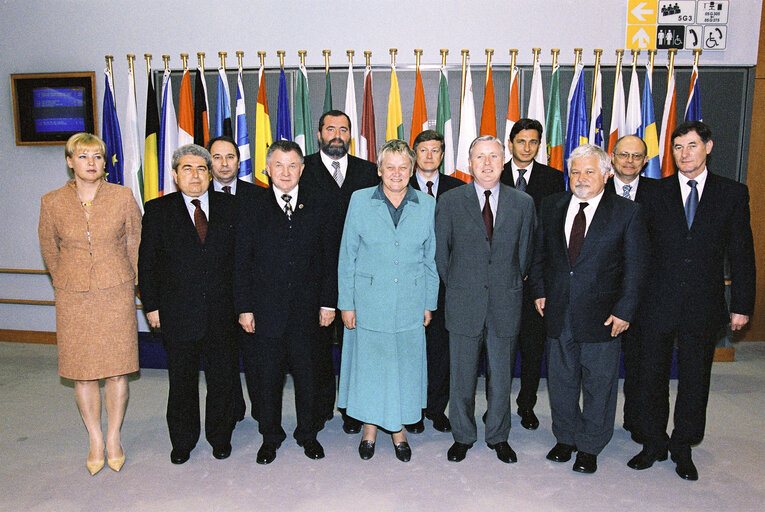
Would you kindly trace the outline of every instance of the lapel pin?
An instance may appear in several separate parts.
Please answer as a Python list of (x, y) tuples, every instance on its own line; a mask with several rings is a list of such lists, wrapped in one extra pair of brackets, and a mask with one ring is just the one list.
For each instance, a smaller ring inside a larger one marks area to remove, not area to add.
[(298, 205), (298, 209), (303, 209), (304, 207), (304, 206), (302, 203)]

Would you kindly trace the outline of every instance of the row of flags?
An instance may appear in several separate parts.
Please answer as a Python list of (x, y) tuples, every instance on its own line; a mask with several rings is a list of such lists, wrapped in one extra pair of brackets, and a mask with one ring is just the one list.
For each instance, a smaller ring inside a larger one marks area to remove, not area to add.
[[(636, 67), (632, 69), (628, 94), (625, 99), (621, 66), (617, 68), (609, 132), (606, 137), (603, 126), (602, 79), (599, 68), (595, 75), (591, 107), (588, 112), (583, 63), (577, 63), (567, 100), (565, 119), (560, 111), (560, 66), (553, 67), (546, 113), (539, 57), (535, 55), (526, 117), (538, 120), (544, 128), (536, 161), (566, 172), (565, 162), (572, 150), (583, 143), (595, 144), (611, 152), (617, 139), (630, 133), (641, 137), (648, 147), (649, 161), (644, 172), (646, 176), (659, 178), (674, 173), (669, 136), (676, 126), (676, 100), (674, 70), (670, 65), (661, 129), (657, 130), (653, 107), (652, 76), (648, 66), (641, 97)], [(196, 68), (193, 95), (189, 70), (184, 68), (177, 112), (174, 103), (169, 69), (164, 71), (159, 106), (152, 80), (148, 77), (143, 160), (140, 150), (133, 67), (128, 72), (128, 83), (122, 128), (118, 119), (112, 74), (105, 69), (105, 88), (103, 100), (103, 134), (107, 149), (107, 181), (128, 186), (140, 204), (176, 190), (171, 171), (171, 155), (177, 147), (191, 142), (205, 146), (211, 137), (205, 77), (202, 68)], [(234, 119), (230, 109), (230, 94), (225, 68), (218, 68), (217, 93), (212, 136), (231, 135), (240, 151), (239, 179), (265, 186), (269, 186), (264, 171), (266, 151), (273, 141), (265, 81), (265, 69), (259, 67), (254, 149), (252, 154), (247, 125), (242, 69), (238, 69)], [(481, 121), (477, 122), (469, 58), (467, 56), (456, 151), (453, 142), (453, 125), (446, 65), (440, 67), (436, 129), (445, 136), (446, 146), (441, 172), (469, 182), (468, 151), (470, 143), (479, 135), (497, 136), (496, 110), (492, 66), (488, 62)], [(307, 69), (301, 63), (297, 79), (292, 118), (284, 67), (280, 70), (275, 139), (295, 140), (306, 155), (316, 151), (311, 119)], [(358, 123), (353, 65), (349, 62), (344, 111), (352, 121), (350, 154), (375, 162), (377, 141), (370, 65), (364, 71), (362, 118)], [(394, 64), (391, 68), (385, 139), (403, 138), (404, 134), (399, 85)], [(418, 65), (416, 71), (415, 90), (410, 133), (410, 143), (429, 126), (422, 76)], [(505, 134), (509, 134), (513, 124), (521, 118), (518, 68), (514, 66), (511, 72)], [(693, 67), (685, 120), (702, 120), (697, 61)], [(324, 112), (334, 109), (328, 69), (325, 81)], [(508, 146), (505, 157), (508, 161), (511, 153)]]

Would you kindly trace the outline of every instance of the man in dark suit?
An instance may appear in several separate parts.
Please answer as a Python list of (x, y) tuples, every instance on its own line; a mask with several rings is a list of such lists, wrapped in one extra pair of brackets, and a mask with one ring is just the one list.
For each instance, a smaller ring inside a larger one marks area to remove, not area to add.
[[(232, 138), (228, 136), (220, 136), (208, 140), (207, 149), (210, 153), (212, 161), (212, 184), (215, 191), (236, 196), (240, 211), (247, 202), (252, 201), (260, 187), (238, 178), (240, 159), (240, 150)], [(236, 351), (234, 363), (235, 370), (233, 391), (234, 395), (234, 417), (239, 421), (244, 419), (246, 407), (242, 391), (241, 378), (239, 368), (239, 352), (246, 336), (243, 332)], [(251, 415), (257, 421), (259, 416), (257, 412), (257, 388), (255, 378), (250, 378), (247, 382), (247, 389), (251, 404)], [(254, 371), (249, 374), (255, 375)]]
[[(320, 151), (305, 158), (305, 167), (300, 182), (307, 185), (318, 194), (325, 195), (333, 204), (341, 221), (338, 231), (337, 238), (342, 236), (342, 222), (344, 221), (352, 193), (357, 190), (377, 185), (379, 181), (376, 166), (372, 163), (348, 154), (350, 146), (350, 119), (343, 111), (331, 110), (320, 116), (317, 134)], [(336, 389), (332, 350), (333, 338), (342, 344), (343, 326), (339, 313), (332, 324), (320, 329), (318, 344), (317, 359), (315, 366), (315, 414), (319, 431), (323, 428), (324, 423), (333, 417)], [(361, 422), (348, 416), (343, 412), (343, 430), (349, 434), (361, 432)]]
[[(655, 191), (659, 181), (639, 175), (648, 159), (646, 144), (641, 138), (633, 135), (628, 135), (618, 139), (611, 155), (612, 166), (614, 174), (606, 184), (605, 193), (618, 195), (644, 205)], [(623, 387), (624, 397), (623, 427), (631, 433), (631, 437), (635, 442), (642, 443), (643, 439), (640, 433), (640, 417), (644, 409), (641, 402), (639, 381), (640, 349), (639, 325), (635, 320), (622, 335), (622, 346), (625, 375)]]
[[(511, 148), (512, 159), (504, 165), (501, 182), (531, 195), (538, 211), (543, 197), (566, 190), (564, 176), (561, 171), (534, 161), (539, 149), (543, 129), (540, 121), (524, 118), (515, 122), (508, 137), (508, 144)], [(522, 427), (531, 430), (538, 428), (539, 421), (533, 410), (537, 400), (537, 392), (541, 376), (542, 362), (546, 337), (543, 319), (536, 310), (530, 288), (525, 281), (524, 286), (524, 298), (518, 347), (521, 355), (521, 367), (520, 388), (516, 401)]]
[(447, 454), (448, 460), (456, 462), (463, 460), (477, 438), (475, 416), (475, 393), (482, 349), (486, 352), (488, 385), (485, 441), (503, 463), (517, 462), (517, 456), (508, 443), (511, 422), (510, 399), (512, 373), (511, 362), (518, 336), (523, 298), (523, 281), (530, 263), (535, 219), (535, 206), (530, 196), (499, 183), (505, 154), (502, 142), (491, 135), (474, 139), (469, 149), (472, 182), (444, 193), (436, 205), (436, 262), (440, 277), (445, 287), (445, 321), (449, 336), (450, 368), (450, 419), (454, 441)]
[[(547, 330), (548, 384), (553, 430), (557, 443), (546, 456), (550, 461), (563, 462), (570, 460), (572, 452), (579, 450), (572, 470), (584, 473), (594, 473), (597, 469), (597, 456), (612, 438), (618, 391), (618, 378), (621, 334), (629, 327), (637, 310), (641, 286), (648, 261), (648, 233), (638, 205), (617, 195), (603, 193), (611, 169), (609, 157), (599, 146), (585, 144), (572, 151), (568, 161), (570, 191), (554, 195), (543, 200), (535, 241), (534, 261), (529, 276), (537, 310), (544, 317)], [(583, 395), (583, 408), (579, 405)]]
[[(713, 146), (711, 131), (704, 123), (693, 121), (680, 124), (672, 134), (672, 151), (678, 173), (660, 180), (657, 193), (647, 203), (653, 256), (646, 294), (640, 311), (642, 356), (640, 381), (645, 401), (641, 427), (645, 440), (642, 451), (627, 463), (633, 469), (646, 469), (658, 460), (666, 460), (668, 448), (678, 475), (686, 480), (698, 480), (698, 472), (691, 458), (691, 446), (703, 441), (712, 362), (718, 334), (728, 321), (733, 331), (739, 330), (747, 324), (754, 310), (755, 290), (755, 263), (747, 186), (708, 172), (707, 160)], [(675, 338), (677, 342), (678, 372), (678, 388), (674, 411), (674, 429), (669, 439), (666, 432), (669, 415), (669, 375)], [(725, 300), (724, 267), (727, 260), (731, 282), (729, 308)]]
[[(433, 421), (434, 428), (442, 433), (451, 431), (449, 420), (445, 413), (449, 397), (449, 335), (445, 327), (444, 306), (445, 289), (442, 281), (439, 286), (438, 307), (432, 314), (432, 319), (426, 330), (427, 372), (428, 383), (427, 388), (427, 406), (423, 416)], [(408, 184), (415, 189), (428, 193), (438, 201), (442, 194), (460, 185), (465, 185), (463, 181), (448, 175), (439, 174), (439, 169), (444, 157), (445, 143), (444, 136), (433, 130), (426, 130), (416, 136), (413, 147), (416, 157), (416, 170)], [(407, 431), (414, 433), (424, 432), (424, 423), (422, 419), (413, 425), (406, 425)]]
[(238, 230), (236, 255), (235, 303), (242, 329), (254, 335), (242, 345), (247, 373), (255, 366), (257, 382), (259, 393), (259, 430), (263, 437), (263, 444), (257, 454), (257, 463), (269, 464), (276, 458), (276, 451), (287, 436), (281, 426), (282, 393), (286, 371), (291, 374), (294, 382), (297, 425), (293, 436), (310, 459), (324, 458), (323, 448), (316, 438), (318, 429), (314, 419), (314, 352), (319, 326), (328, 327), (334, 319), (337, 294), (338, 222), (335, 209), (326, 196), (298, 183), (304, 166), (302, 152), (295, 142), (280, 140), (270, 146), (266, 156), (266, 169), (273, 186), (260, 192), (256, 199), (243, 207)]
[(234, 425), (232, 386), (237, 330), (233, 301), (232, 281), (237, 210), (234, 198), (209, 190), (211, 159), (206, 149), (190, 144), (177, 148), (172, 157), (173, 176), (180, 191), (146, 202), (138, 264), (139, 289), (149, 325), (153, 328), (161, 328), (168, 364), (169, 388), (167, 419), (172, 444), (171, 461), (177, 465), (187, 461), (198, 440), (200, 432), (198, 379), (201, 358), (204, 363), (207, 391), (205, 421), (205, 434), (216, 459), (226, 459), (231, 453), (230, 440)]

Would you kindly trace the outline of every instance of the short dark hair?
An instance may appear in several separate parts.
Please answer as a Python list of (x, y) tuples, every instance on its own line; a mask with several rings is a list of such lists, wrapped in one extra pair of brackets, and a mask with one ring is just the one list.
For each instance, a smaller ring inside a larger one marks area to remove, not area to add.
[(287, 140), (277, 140), (272, 143), (269, 147), (267, 151), (266, 158), (266, 162), (269, 162), (272, 154), (277, 150), (284, 152), (296, 152), (300, 159), (303, 164), (304, 158), (302, 151), (300, 147), (296, 142)]
[(440, 133), (434, 130), (426, 130), (418, 134), (415, 139), (413, 143), (412, 149), (416, 152), (418, 145), (423, 142), (430, 141), (439, 141), (441, 146), (442, 154), (445, 150), (445, 140), (444, 136)]
[(240, 151), (235, 141), (230, 136), (222, 135), (209, 140), (205, 148), (211, 153), (211, 148), (214, 143), (220, 141), (229, 143), (233, 145), (235, 149), (237, 160), (240, 160)]
[(671, 136), (671, 142), (673, 143), (676, 138), (687, 134), (692, 131), (696, 132), (705, 144), (712, 139), (712, 132), (708, 125), (700, 121), (686, 121), (676, 127)]
[(348, 120), (348, 125), (349, 131), (351, 128), (351, 121), (349, 116), (345, 112), (338, 110), (333, 109), (326, 112), (322, 114), (319, 119), (318, 130), (320, 133), (323, 127), (325, 117), (330, 116), (335, 117), (339, 116), (343, 116)]
[(508, 137), (508, 141), (512, 142), (518, 133), (523, 130), (535, 130), (538, 132), (538, 136), (540, 141), (543, 133), (543, 128), (541, 124), (538, 120), (534, 119), (527, 118), (523, 118), (515, 122), (512, 128)]

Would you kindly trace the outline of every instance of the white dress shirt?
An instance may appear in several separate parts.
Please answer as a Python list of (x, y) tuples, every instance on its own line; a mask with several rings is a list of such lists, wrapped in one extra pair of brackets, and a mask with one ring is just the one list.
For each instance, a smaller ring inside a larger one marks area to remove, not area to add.
[(433, 178), (427, 179), (421, 175), (418, 171), (415, 171), (416, 176), (419, 187), (421, 191), (427, 193), (427, 182), (430, 181), (432, 182), (432, 192), (434, 197), (438, 197), (438, 188), (440, 172), (435, 172)]
[(631, 187), (629, 193), (630, 197), (628, 198), (635, 202), (637, 189), (639, 185), (639, 176), (631, 183), (628, 184), (621, 181), (615, 173), (613, 183), (617, 195), (624, 197), (623, 196), (623, 185), (630, 185)]
[(491, 190), (491, 194), (489, 198), (489, 205), (491, 209), (493, 218), (493, 225), (496, 224), (498, 200), (500, 189), (500, 182), (490, 189), (486, 189), (482, 187), (475, 181), (473, 181), (478, 198), (481, 211), (483, 211), (486, 199), (485, 190)]
[[(691, 188), (688, 184), (689, 179), (683, 173), (677, 172), (678, 176), (682, 200), (682, 204), (685, 205), (687, 199), (691, 191)], [(699, 202), (701, 199), (705, 183), (708, 173), (706, 167), (695, 179), (697, 183), (696, 187), (698, 194)]]
[[(511, 159), (511, 169), (513, 182), (514, 186), (517, 182), (520, 175), (519, 169), (522, 167), (517, 166), (513, 159)], [(524, 168), (526, 169), (523, 176), (527, 184), (529, 183), (531, 174), (532, 174), (533, 162), (531, 162)]]
[(340, 172), (344, 179), (346, 178), (348, 165), (348, 158), (347, 154), (338, 160), (334, 160), (327, 155), (322, 151), (319, 152), (322, 161), (328, 171), (330, 175), (334, 180), (334, 173), (335, 171), (332, 162), (336, 161), (340, 163)]
[(196, 198), (188, 196), (181, 192), (188, 211), (191, 218), (192, 222), (194, 222), (194, 213), (196, 209), (195, 205), (190, 202), (195, 199), (200, 199), (200, 206), (209, 222), (209, 196), (206, 190), (205, 193)]
[[(214, 179), (213, 178), (212, 182), (214, 190), (215, 191), (226, 193), (223, 190), (223, 185), (218, 182)], [(237, 179), (234, 179), (228, 186), (230, 186), (230, 191), (231, 195), (236, 195)]]
[(567, 246), (568, 246), (574, 219), (580, 208), (580, 203), (587, 201), (588, 205), (584, 210), (585, 219), (586, 223), (585, 228), (585, 238), (592, 219), (603, 195), (604, 191), (601, 191), (598, 195), (588, 200), (584, 201), (573, 195), (572, 195), (565, 218), (564, 230)]

